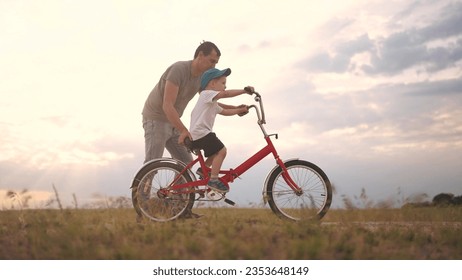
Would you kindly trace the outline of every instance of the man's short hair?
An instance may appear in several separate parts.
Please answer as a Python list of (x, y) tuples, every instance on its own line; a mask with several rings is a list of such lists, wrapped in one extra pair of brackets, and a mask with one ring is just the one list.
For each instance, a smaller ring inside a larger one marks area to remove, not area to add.
[(213, 43), (208, 41), (203, 41), (198, 47), (195, 52), (194, 57), (195, 59), (199, 54), (199, 52), (202, 52), (204, 56), (206, 56), (210, 54), (213, 50), (215, 50), (219, 58), (221, 55), (221, 53), (217, 46)]

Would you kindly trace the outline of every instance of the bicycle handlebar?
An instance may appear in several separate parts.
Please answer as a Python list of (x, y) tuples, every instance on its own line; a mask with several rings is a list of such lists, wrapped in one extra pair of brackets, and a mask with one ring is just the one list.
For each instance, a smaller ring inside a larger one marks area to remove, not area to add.
[[(261, 96), (258, 92), (253, 91), (253, 92), (250, 93), (255, 95), (254, 100), (259, 103), (259, 108), (255, 105), (248, 106), (249, 109), (253, 107), (256, 110), (258, 119), (258, 123), (259, 125), (264, 124), (266, 124), (265, 114)], [(249, 89), (246, 86), (245, 90)]]

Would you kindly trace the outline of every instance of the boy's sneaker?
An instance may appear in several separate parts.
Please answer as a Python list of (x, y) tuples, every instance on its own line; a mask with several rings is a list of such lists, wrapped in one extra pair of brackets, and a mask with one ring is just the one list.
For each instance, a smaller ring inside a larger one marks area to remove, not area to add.
[(207, 186), (213, 190), (223, 193), (229, 192), (229, 187), (227, 186), (222, 182), (218, 179), (210, 179), (207, 185)]

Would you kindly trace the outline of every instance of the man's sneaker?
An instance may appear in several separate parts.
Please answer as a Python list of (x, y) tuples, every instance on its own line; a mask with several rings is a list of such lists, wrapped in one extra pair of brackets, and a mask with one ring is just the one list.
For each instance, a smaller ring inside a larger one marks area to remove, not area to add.
[(222, 182), (218, 179), (210, 179), (207, 185), (207, 186), (213, 190), (223, 193), (225, 193), (229, 191), (229, 187), (227, 186)]

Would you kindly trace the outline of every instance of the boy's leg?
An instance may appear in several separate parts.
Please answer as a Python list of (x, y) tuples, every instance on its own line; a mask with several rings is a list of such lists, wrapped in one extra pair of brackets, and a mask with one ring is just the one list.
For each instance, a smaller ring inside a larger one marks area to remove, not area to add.
[(208, 183), (208, 187), (212, 189), (220, 192), (225, 193), (229, 191), (229, 187), (219, 180), (218, 175), (223, 162), (225, 157), (226, 157), (226, 147), (223, 147), (219, 152), (214, 155), (212, 166), (211, 177)]
[(226, 147), (223, 147), (223, 148), (214, 155), (213, 154), (212, 163), (211, 178), (218, 178), (219, 172), (221, 168), (223, 162), (226, 156), (227, 152)]
[(206, 160), (205, 163), (207, 167), (211, 167), (213, 162), (213, 160), (215, 156), (216, 155), (211, 155), (213, 156), (209, 156)]

